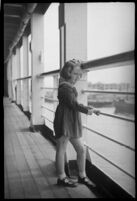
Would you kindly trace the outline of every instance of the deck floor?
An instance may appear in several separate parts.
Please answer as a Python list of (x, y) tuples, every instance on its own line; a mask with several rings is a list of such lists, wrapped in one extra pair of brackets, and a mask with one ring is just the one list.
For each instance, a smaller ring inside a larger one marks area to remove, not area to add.
[(84, 185), (80, 184), (76, 188), (63, 187), (56, 186), (57, 178), (55, 166), (55, 149), (51, 143), (47, 140), (38, 132), (30, 132), (29, 128), (30, 124), (27, 118), (21, 110), (15, 104), (10, 102), (8, 98), (4, 98), (4, 152), (4, 197), (7, 198), (54, 198), (98, 198), (95, 194)]

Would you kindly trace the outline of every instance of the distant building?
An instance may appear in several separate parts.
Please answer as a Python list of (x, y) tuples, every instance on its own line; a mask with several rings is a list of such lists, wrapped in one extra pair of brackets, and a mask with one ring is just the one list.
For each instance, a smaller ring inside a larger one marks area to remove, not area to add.
[(100, 83), (102, 82), (93, 83), (89, 82), (88, 85), (88, 89), (91, 90), (108, 90), (123, 91), (134, 91), (134, 86), (129, 83), (118, 83), (120, 84), (116, 83)]

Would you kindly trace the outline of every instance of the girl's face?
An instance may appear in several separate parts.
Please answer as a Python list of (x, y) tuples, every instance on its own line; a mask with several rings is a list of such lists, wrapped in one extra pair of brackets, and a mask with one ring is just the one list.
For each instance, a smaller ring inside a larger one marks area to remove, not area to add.
[(69, 81), (73, 84), (74, 84), (78, 81), (81, 76), (82, 71), (81, 70), (80, 66), (77, 66), (72, 70), (71, 75), (71, 79)]

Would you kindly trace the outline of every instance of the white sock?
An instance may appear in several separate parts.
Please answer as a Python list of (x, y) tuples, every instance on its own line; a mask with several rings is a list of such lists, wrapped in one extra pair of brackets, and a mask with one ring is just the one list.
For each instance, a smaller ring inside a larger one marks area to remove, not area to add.
[(84, 172), (79, 172), (79, 176), (82, 178), (86, 177), (86, 173)]
[(58, 178), (61, 179), (65, 178), (67, 176), (65, 175), (67, 174), (63, 173), (59, 175)]

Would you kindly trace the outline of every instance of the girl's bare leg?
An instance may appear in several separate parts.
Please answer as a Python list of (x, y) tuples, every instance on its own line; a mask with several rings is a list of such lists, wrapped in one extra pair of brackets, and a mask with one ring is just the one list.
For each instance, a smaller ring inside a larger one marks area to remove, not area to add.
[(62, 179), (65, 177), (66, 177), (64, 164), (65, 154), (67, 146), (69, 139), (68, 137), (64, 136), (60, 137), (57, 141), (56, 160), (56, 165), (57, 173), (59, 178)]
[(82, 138), (71, 138), (70, 141), (72, 144), (77, 153), (77, 162), (78, 166), (79, 174), (80, 177), (84, 177), (86, 176), (85, 169), (85, 162), (86, 164), (85, 158), (85, 154), (86, 154), (84, 145), (81, 139)]

